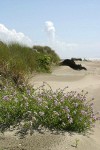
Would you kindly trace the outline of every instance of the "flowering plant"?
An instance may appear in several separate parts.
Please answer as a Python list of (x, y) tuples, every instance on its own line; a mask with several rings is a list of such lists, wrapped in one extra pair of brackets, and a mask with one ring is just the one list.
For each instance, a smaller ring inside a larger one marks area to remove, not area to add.
[(70, 131), (79, 132), (85, 132), (93, 127), (95, 122), (100, 119), (99, 114), (98, 112), (94, 113), (93, 107), (93, 103), (94, 99), (87, 101), (87, 92), (82, 91), (79, 93), (75, 92), (77, 91), (66, 92), (63, 90), (59, 89), (55, 91), (53, 91), (51, 87), (48, 85), (48, 89), (43, 82), (42, 86), (36, 89), (30, 87), (25, 85), (21, 85), (20, 89), (19, 89), (15, 86), (9, 82), (0, 90), (0, 129), (4, 130), (2, 129), (10, 128), (11, 125), (16, 126), (22, 122), (23, 120), (24, 124), (28, 124), (27, 127), (30, 128), (30, 125), (32, 129), (38, 128), (40, 125), (45, 127), (46, 128), (53, 129)]

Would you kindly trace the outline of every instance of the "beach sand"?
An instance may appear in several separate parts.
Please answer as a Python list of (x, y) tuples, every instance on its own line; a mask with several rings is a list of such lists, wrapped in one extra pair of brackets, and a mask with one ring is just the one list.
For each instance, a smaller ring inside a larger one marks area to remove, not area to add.
[[(73, 149), (82, 150), (100, 150), (100, 122), (97, 122), (92, 132), (85, 135), (74, 133), (72, 134), (67, 132), (61, 133), (54, 132), (52, 133), (49, 131), (45, 131), (42, 133), (35, 131), (32, 136), (28, 135), (25, 138), (21, 139), (17, 136), (14, 135), (14, 132), (7, 132), (3, 135), (4, 134), (0, 134), (0, 150), (75, 150)], [(66, 66), (59, 66), (53, 69), (52, 73), (50, 74), (33, 74), (29, 80), (29, 84), (35, 87), (39, 87), (44, 83), (42, 82), (46, 82), (53, 88), (51, 89), (55, 90), (59, 88), (64, 89), (67, 85), (68, 87), (67, 91), (75, 90), (80, 92), (82, 90), (88, 91), (88, 98), (90, 98), (95, 97), (94, 106), (95, 111), (99, 111), (100, 109), (100, 61), (84, 61), (80, 62), (76, 62), (81, 64), (88, 69), (86, 70), (88, 71), (82, 70), (80, 71), (74, 70)], [(76, 145), (76, 140), (79, 140), (77, 148), (75, 147)]]

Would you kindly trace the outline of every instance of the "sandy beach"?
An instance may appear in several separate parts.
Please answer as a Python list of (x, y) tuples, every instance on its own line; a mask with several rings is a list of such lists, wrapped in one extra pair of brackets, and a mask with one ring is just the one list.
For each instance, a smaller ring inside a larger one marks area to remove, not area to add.
[[(7, 132), (4, 134), (0, 134), (0, 150), (75, 150), (73, 149), (82, 150), (100, 150), (100, 122), (97, 122), (92, 132), (85, 135), (75, 133), (71, 134), (67, 132), (62, 133), (58, 133), (54, 132), (52, 133), (49, 131), (44, 131), (43, 133), (35, 132), (34, 132), (32, 136), (28, 135), (25, 138), (21, 139), (17, 136), (14, 135), (14, 132)], [(53, 88), (51, 89), (55, 90), (59, 88), (64, 89), (67, 85), (68, 87), (67, 91), (76, 90), (74, 91), (79, 91), (83, 90), (88, 91), (88, 98), (90, 98), (95, 97), (94, 106), (95, 111), (99, 111), (100, 109), (100, 61), (83, 61), (81, 62), (75, 62), (87, 68), (87, 71), (83, 70), (80, 71), (74, 70), (66, 66), (59, 66), (53, 69), (52, 73), (48, 74), (33, 74), (29, 80), (29, 84), (35, 87), (39, 87), (44, 83), (42, 82), (46, 82)], [(76, 141), (77, 140), (79, 140), (77, 148), (75, 147)]]

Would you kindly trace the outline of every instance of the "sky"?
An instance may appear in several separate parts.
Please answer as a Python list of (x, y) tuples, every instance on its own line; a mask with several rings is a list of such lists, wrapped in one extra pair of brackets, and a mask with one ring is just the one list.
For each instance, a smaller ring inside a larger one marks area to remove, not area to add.
[(24, 44), (31, 47), (34, 45), (45, 45), (49, 46), (56, 51), (57, 54), (62, 58), (80, 57), (83, 58), (100, 58), (100, 0), (0, 0), (0, 40), (6, 42), (18, 42), (22, 44)]

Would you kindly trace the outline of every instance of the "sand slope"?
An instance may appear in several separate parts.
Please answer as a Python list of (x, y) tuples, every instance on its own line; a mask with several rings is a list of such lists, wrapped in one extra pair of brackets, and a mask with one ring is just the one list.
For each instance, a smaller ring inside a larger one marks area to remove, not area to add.
[[(82, 150), (100, 150), (100, 122), (98, 122), (93, 130), (95, 130), (90, 134), (86, 136), (81, 135), (74, 133), (76, 134), (71, 135), (67, 132), (62, 134), (62, 133), (56, 134), (58, 133), (52, 133), (48, 131), (44, 131), (43, 134), (36, 132), (31, 136), (28, 135), (25, 139), (20, 139), (16, 136), (10, 133), (6, 133), (5, 135), (0, 135), (0, 147), (1, 149), (14, 150), (75, 150), (73, 149)], [(36, 87), (40, 86), (43, 82), (47, 82), (51, 86), (53, 90), (57, 90), (55, 89), (59, 88), (63, 89), (66, 86), (70, 87), (66, 90), (74, 90), (79, 91), (84, 90), (89, 92), (88, 97), (90, 98), (95, 97), (94, 106), (95, 111), (96, 111), (100, 110), (100, 62), (77, 62), (80, 63), (88, 69), (87, 71), (81, 70), (83, 71), (76, 71), (66, 66), (61, 66), (53, 69), (53, 72), (50, 74), (37, 74), (32, 76), (29, 81), (29, 84)], [(77, 138), (79, 142), (77, 149), (75, 146), (75, 142)]]

